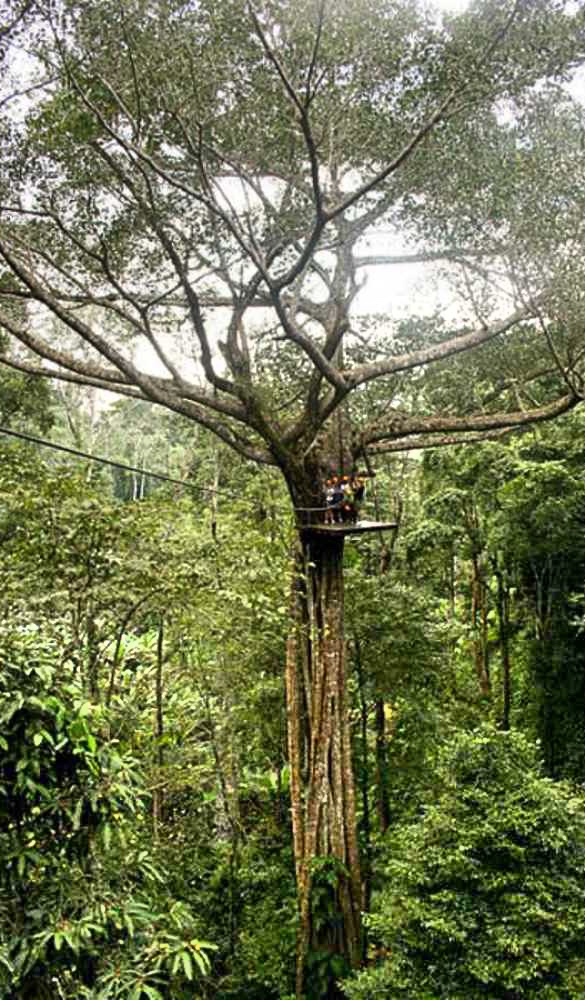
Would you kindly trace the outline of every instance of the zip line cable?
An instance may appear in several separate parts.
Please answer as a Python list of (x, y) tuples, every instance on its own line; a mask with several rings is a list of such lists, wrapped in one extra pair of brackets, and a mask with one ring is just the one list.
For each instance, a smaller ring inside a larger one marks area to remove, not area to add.
[(236, 494), (226, 491), (196, 486), (188, 481), (177, 479), (161, 473), (157, 473), (95, 455), (24, 433), (16, 431), (0, 426), (0, 433), (35, 444), (53, 449), (83, 459), (127, 471), (133, 472), (190, 489), (202, 493), (227, 496), (231, 499), (240, 499), (248, 503), (254, 503), (240, 494)]
[[(68, 454), (85, 460), (150, 477), (161, 481), (168, 482), (199, 493), (222, 496), (233, 500), (238, 499), (250, 506), (257, 507), (258, 503), (243, 496), (243, 494), (222, 490), (197, 486), (185, 480), (180, 480), (161, 473), (156, 473), (100, 456), (95, 455), (67, 446), (55, 443), (42, 438), (13, 430), (0, 426), (0, 433), (28, 442)], [(319, 512), (332, 509), (326, 506), (324, 507), (293, 507), (293, 511), (310, 512)], [(291, 508), (277, 505), (279, 509), (289, 512)]]

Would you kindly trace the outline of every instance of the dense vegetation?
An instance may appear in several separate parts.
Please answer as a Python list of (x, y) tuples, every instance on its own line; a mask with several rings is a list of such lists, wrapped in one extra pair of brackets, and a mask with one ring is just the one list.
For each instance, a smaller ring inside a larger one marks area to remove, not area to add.
[[(2, 442), (0, 525), (3, 552), (1, 713), (2, 993), (3, 997), (281, 999), (293, 993), (296, 913), (283, 678), (290, 537), (285, 498), (270, 472), (259, 473), (198, 436), (196, 466), (188, 429), (152, 422), (162, 461), (174, 443), (174, 473), (193, 469), (188, 489), (157, 484), (139, 501), (129, 499), (131, 473), (86, 468), (21, 443)], [(579, 447), (582, 419), (580, 412), (553, 427), (510, 443), (455, 450), (378, 469), (377, 505), (388, 514), (402, 510), (396, 542), (366, 537), (346, 550), (350, 711), (367, 913), (363, 971), (351, 978), (334, 954), (309, 954), (308, 996), (319, 997), (333, 973), (351, 998), (581, 997), (585, 982), (581, 943), (585, 926), (585, 832), (583, 692), (583, 556), (579, 542), (585, 511), (585, 476)], [(328, 925), (335, 874), (325, 858), (316, 870), (315, 919)], [(66, 434), (61, 410), (53, 406), (54, 434)], [(106, 410), (102, 419), (111, 433), (114, 414)], [(131, 403), (119, 417), (131, 428)]]

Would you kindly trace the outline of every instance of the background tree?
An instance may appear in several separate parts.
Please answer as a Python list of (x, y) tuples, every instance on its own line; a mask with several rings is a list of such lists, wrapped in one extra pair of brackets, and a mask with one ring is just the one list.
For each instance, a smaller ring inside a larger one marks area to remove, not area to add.
[[(518, 727), (540, 739), (548, 774), (580, 780), (583, 774), (582, 622), (581, 549), (574, 544), (583, 519), (583, 464), (579, 442), (582, 413), (577, 410), (546, 430), (518, 437), (505, 448), (489, 442), (476, 449), (430, 453), (423, 464), (421, 516), (405, 540), (416, 552), (416, 563), (434, 570), (437, 599), (444, 601), (449, 587), (456, 646), (452, 653), (465, 671), (470, 650), (477, 669), (478, 645), (488, 684), (484, 693), (484, 714), (505, 728)], [(479, 565), (481, 569), (479, 603), (476, 597)]]
[[(19, 775), (18, 827), (10, 827), (0, 845), (7, 880), (0, 892), (0, 963), (15, 1000), (31, 995), (118, 996), (181, 1000), (196, 988), (204, 997), (280, 997), (291, 991), (294, 972), (295, 901), (290, 829), (282, 666), (284, 645), (287, 545), (273, 533), (271, 520), (225, 504), (216, 513), (202, 499), (159, 494), (137, 503), (113, 503), (108, 474), (89, 483), (85, 474), (38, 461), (32, 449), (18, 444), (3, 448), (0, 469), (0, 525), (5, 569), (0, 649), (6, 683), (1, 695), (5, 740), (0, 746), (0, 788), (7, 815), (15, 809), (14, 771)], [(94, 618), (94, 683), (90, 692), (84, 610), (91, 601)], [(214, 941), (213, 976), (202, 951), (206, 982), (199, 982), (196, 941)], [(22, 852), (29, 852), (16, 895), (12, 878)], [(165, 615), (162, 657), (158, 658), (160, 614)], [(90, 804), (95, 788), (100, 797), (95, 818)], [(15, 911), (23, 933), (14, 934)], [(218, 521), (215, 539), (211, 532), (212, 516)]]
[(570, 787), (553, 783), (541, 775), (532, 745), (518, 733), (496, 733), (486, 727), (472, 734), (460, 734), (444, 752), (436, 777), (439, 791), (433, 802), (429, 799), (423, 816), (401, 830), (389, 868), (390, 884), (380, 911), (370, 922), (389, 959), (346, 986), (346, 995), (354, 1000), (388, 992), (395, 997), (477, 998), (578, 997), (583, 991), (585, 969), (578, 940), (582, 932), (585, 874), (582, 844), (584, 816), (582, 801)]

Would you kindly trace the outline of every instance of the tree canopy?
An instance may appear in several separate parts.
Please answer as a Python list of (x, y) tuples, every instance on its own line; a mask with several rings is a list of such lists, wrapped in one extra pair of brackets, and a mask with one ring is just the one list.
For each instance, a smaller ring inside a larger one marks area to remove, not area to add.
[[(376, 452), (492, 434), (567, 411), (580, 399), (582, 156), (582, 111), (560, 87), (583, 56), (583, 12), (556, 2), (476, 3), (458, 17), (444, 18), (413, 2), (235, 3), (107, 3), (35, 8), (33, 35), (35, 99), (25, 112), (6, 119), (0, 179), (2, 194), (2, 327), (14, 345), (2, 358), (13, 367), (108, 389), (161, 404), (206, 426), (248, 458), (282, 467), (293, 491), (301, 492), (304, 457), (339, 406), (380, 381), (384, 387), (380, 414), (356, 425), (349, 448), (354, 454), (365, 446)], [(410, 239), (415, 257), (450, 261), (465, 277), (467, 306), (456, 323), (436, 320), (422, 340), (379, 320), (380, 341), (361, 346), (353, 308), (367, 263), (390, 267), (393, 255), (368, 252), (368, 237), (383, 223)], [(434, 402), (423, 393), (413, 409), (402, 404), (408, 374), (493, 341), (514, 335), (531, 339), (536, 366), (512, 392), (506, 378), (489, 401), (460, 412), (455, 401)], [(276, 411), (263, 372), (280, 370), (283, 355), (294, 365), (294, 384)], [(149, 369), (137, 344), (147, 345), (159, 364)], [(47, 332), (48, 321), (64, 334), (58, 346)]]

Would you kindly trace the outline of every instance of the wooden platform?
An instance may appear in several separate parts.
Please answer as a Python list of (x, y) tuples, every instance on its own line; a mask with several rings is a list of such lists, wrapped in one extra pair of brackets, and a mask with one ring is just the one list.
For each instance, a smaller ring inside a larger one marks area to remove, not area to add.
[(322, 534), (331, 534), (354, 535), (370, 532), (377, 532), (391, 530), (397, 528), (397, 523), (393, 522), (359, 521), (355, 523), (317, 524), (304, 526), (302, 530), (313, 533)]

